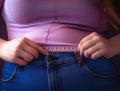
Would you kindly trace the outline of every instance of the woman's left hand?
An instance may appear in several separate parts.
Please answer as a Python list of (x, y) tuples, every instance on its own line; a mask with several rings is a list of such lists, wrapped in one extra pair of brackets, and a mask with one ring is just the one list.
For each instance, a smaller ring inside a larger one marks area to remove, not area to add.
[(97, 59), (99, 57), (103, 56), (107, 58), (109, 58), (115, 55), (115, 49), (114, 51), (115, 46), (112, 40), (108, 39), (106, 39), (99, 34), (95, 32), (92, 33), (88, 35), (80, 41), (79, 46), (78, 44), (78, 49), (80, 53), (80, 55), (83, 55), (88, 58)]

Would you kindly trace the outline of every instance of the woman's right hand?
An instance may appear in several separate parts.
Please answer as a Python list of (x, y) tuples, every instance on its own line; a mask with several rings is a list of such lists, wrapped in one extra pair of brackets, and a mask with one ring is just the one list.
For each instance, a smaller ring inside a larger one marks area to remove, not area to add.
[(47, 53), (47, 51), (37, 43), (28, 39), (29, 38), (17, 38), (19, 39), (10, 40), (12, 41), (7, 41), (0, 39), (0, 58), (1, 58), (6, 61), (13, 63), (20, 64), (18, 65), (24, 66), (35, 58), (38, 58), (40, 53), (46, 55)]

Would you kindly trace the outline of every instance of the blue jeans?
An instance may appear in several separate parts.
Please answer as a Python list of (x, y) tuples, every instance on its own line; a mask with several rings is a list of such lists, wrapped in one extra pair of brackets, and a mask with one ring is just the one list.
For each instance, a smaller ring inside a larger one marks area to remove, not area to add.
[(55, 53), (50, 53), (46, 56), (41, 55), (38, 59), (36, 59), (29, 63), (24, 67), (19, 66), (19, 65), (6, 62), (3, 70), (1, 82), (1, 91), (120, 91), (120, 81), (116, 76), (116, 70), (112, 60), (108, 59), (106, 59), (103, 57), (99, 58), (96, 60), (89, 59), (84, 57), (81, 59), (84, 61), (80, 62), (79, 59), (74, 52), (57, 52)]

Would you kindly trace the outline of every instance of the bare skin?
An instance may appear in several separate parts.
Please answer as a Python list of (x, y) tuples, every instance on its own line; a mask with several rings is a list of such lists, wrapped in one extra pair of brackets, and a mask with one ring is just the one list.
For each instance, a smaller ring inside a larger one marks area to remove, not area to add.
[(6, 41), (2, 39), (0, 39), (0, 58), (2, 58), (2, 59), (12, 63), (14, 63), (24, 66), (29, 62), (33, 60), (31, 59), (38, 58), (40, 53), (46, 55), (47, 53), (48, 52), (37, 43), (30, 40), (26, 38), (17, 38), (19, 39), (15, 39), (10, 41)]
[(95, 32), (94, 32), (90, 34), (81, 40), (78, 46), (78, 50), (80, 51), (80, 55), (83, 55), (88, 58), (96, 59), (102, 56), (107, 57), (105, 58), (110, 58), (116, 55), (120, 54), (120, 42), (117, 40), (120, 39), (120, 35), (118, 35), (110, 39), (106, 39), (99, 34)]

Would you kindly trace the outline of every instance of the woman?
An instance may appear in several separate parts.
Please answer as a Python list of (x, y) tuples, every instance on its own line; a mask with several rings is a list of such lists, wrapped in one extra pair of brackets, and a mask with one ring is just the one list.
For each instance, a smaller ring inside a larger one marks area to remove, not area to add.
[(112, 0), (98, 0), (100, 1), (94, 0), (69, 0), (71, 1), (63, 0), (58, 1), (52, 0), (54, 1), (44, 0), (12, 0), (4, 0), (4, 4), (1, 0), (3, 6), (2, 10), (2, 14), (6, 23), (8, 36), (8, 41), (0, 39), (0, 58), (6, 61), (3, 70), (1, 82), (1, 91), (120, 91), (120, 80), (117, 78), (115, 65), (111, 59), (114, 56), (120, 54), (120, 47), (119, 49), (120, 44), (118, 41), (120, 38), (119, 34), (113, 37), (108, 39), (104, 37), (105, 32), (111, 31), (112, 27), (118, 32), (118, 25), (120, 25), (120, 21), (119, 17), (114, 9)]

